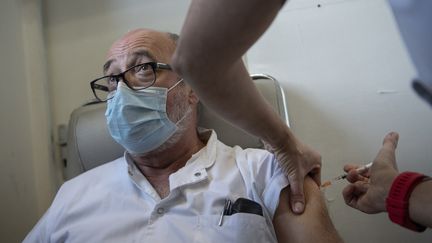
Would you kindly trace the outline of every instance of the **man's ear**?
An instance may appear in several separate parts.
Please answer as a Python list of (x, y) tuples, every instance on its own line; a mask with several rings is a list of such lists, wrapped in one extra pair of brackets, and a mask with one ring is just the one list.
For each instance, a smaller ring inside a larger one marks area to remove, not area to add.
[(199, 99), (195, 92), (191, 89), (189, 89), (188, 96), (188, 100), (189, 104), (194, 105), (198, 104), (199, 103)]

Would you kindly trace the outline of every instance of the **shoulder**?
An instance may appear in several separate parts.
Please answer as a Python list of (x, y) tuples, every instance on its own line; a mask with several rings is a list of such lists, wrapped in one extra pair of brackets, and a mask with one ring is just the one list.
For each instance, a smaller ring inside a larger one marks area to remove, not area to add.
[(232, 148), (235, 155), (236, 161), (238, 167), (242, 172), (247, 173), (256, 178), (263, 178), (261, 177), (267, 178), (272, 177), (273, 174), (280, 170), (279, 165), (276, 160), (274, 155), (266, 150), (261, 149), (257, 149), (251, 148), (243, 149), (240, 147), (236, 146)]
[[(123, 157), (116, 160), (97, 167), (86, 172), (64, 183), (63, 184), (58, 191), (51, 205), (45, 214), (38, 222), (27, 236), (24, 242), (43, 242), (48, 241), (50, 235), (66, 220), (65, 217), (75, 210), (81, 207), (94, 197), (103, 197), (103, 194), (114, 187), (112, 186), (119, 183), (122, 179), (115, 175), (118, 174), (127, 174), (127, 165), (123, 158)], [(118, 170), (126, 170), (122, 173)]]
[(86, 172), (64, 183), (60, 188), (50, 208), (50, 213), (56, 215), (62, 214), (62, 212), (68, 211), (72, 206), (77, 207), (86, 201), (94, 197), (101, 197), (110, 190), (114, 189), (122, 184), (123, 178), (128, 178), (123, 174), (127, 174), (127, 164), (123, 157), (121, 158), (97, 167)]
[(56, 214), (62, 212), (64, 208), (69, 208), (69, 205), (73, 204), (78, 205), (89, 198), (106, 193), (108, 188), (111, 189), (121, 186), (124, 182), (124, 178), (127, 178), (127, 164), (122, 156), (121, 158), (97, 167), (67, 181), (60, 187), (50, 208), (51, 213)]
[(206, 147), (207, 153), (210, 159), (214, 158), (217, 160), (223, 159), (224, 160), (234, 160), (238, 162), (236, 163), (242, 162), (241, 165), (243, 167), (250, 167), (250, 169), (256, 168), (265, 165), (271, 164), (276, 165), (274, 157), (271, 153), (266, 150), (261, 149), (257, 149), (251, 148), (243, 149), (239, 146), (234, 146), (234, 147), (224, 144), (218, 137), (214, 130), (206, 130), (200, 129), (200, 136), (202, 137), (207, 136), (202, 140), (206, 140)]
[(61, 189), (65, 190), (78, 189), (82, 189), (81, 186), (96, 186), (102, 184), (109, 184), (114, 182), (120, 179), (119, 175), (127, 174), (127, 163), (124, 158), (125, 157), (120, 157), (120, 158), (87, 171), (67, 181), (62, 185)]

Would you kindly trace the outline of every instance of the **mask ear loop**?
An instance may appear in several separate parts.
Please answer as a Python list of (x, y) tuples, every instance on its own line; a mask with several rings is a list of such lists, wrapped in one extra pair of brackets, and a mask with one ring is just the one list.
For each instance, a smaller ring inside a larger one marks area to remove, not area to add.
[(186, 117), (190, 116), (189, 115), (192, 111), (191, 107), (189, 105), (188, 108), (184, 114), (183, 117), (178, 120), (175, 124), (177, 127)]
[(172, 86), (169, 88), (167, 92), (168, 92), (177, 86), (179, 83), (183, 81), (183, 78), (182, 78)]
[[(190, 112), (191, 114), (192, 110), (189, 105), (188, 109), (183, 116), (183, 117), (178, 120), (175, 124), (177, 127), (178, 125), (178, 124), (182, 122), (189, 114)], [(169, 88), (167, 92), (168, 92), (174, 88), (180, 83), (184, 80), (183, 79), (182, 77), (178, 82), (176, 82), (173, 86)]]

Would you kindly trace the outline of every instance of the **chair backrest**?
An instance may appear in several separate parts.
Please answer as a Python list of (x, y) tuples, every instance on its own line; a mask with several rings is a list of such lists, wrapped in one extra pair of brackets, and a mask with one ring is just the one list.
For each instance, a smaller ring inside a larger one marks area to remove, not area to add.
[[(64, 163), (64, 176), (66, 180), (74, 177), (86, 171), (120, 157), (124, 154), (124, 149), (111, 138), (106, 125), (105, 115), (106, 103), (98, 103), (80, 107), (74, 110), (71, 115), (68, 127), (67, 150), (66, 160)], [(200, 103), (198, 126), (213, 129), (218, 133), (218, 138), (226, 144), (231, 146), (238, 145), (244, 148), (262, 148), (262, 142), (256, 137), (252, 136), (233, 126), (220, 118)], [(272, 76), (261, 74), (251, 75), (257, 88), (284, 121), (289, 125), (287, 107), (283, 90), (277, 81)]]

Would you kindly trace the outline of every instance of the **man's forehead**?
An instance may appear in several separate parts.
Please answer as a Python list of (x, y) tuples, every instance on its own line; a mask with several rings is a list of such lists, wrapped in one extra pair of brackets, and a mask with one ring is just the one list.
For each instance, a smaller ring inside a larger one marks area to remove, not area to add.
[(171, 40), (168, 33), (145, 29), (137, 29), (127, 33), (113, 44), (109, 50), (107, 57), (107, 61), (103, 67), (105, 73), (110, 66), (114, 63), (132, 60), (142, 57), (146, 57), (149, 61), (168, 62), (175, 49), (175, 42)]
[(108, 53), (108, 59), (112, 58), (116, 56), (120, 56), (129, 54), (133, 53), (137, 49), (146, 49), (148, 53), (150, 53), (153, 58), (160, 58), (159, 56), (167, 55), (169, 50), (172, 49), (169, 37), (166, 33), (156, 31), (152, 30), (142, 29), (136, 29), (138, 30), (131, 31), (126, 34), (112, 45)]

